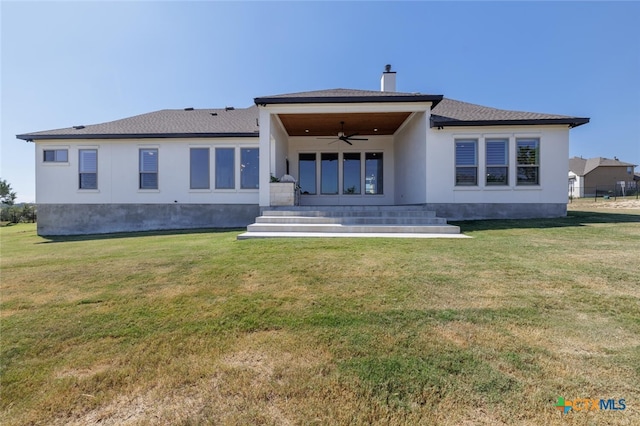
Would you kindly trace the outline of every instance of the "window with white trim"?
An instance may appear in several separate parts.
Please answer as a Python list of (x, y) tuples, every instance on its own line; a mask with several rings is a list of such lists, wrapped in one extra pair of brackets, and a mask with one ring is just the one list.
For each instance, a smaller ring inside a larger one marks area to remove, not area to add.
[(486, 167), (486, 186), (504, 186), (508, 185), (508, 139), (486, 139), (485, 144), (486, 155), (485, 159)]
[(241, 156), (240, 173), (241, 189), (255, 189), (259, 188), (259, 148), (241, 148)]
[(209, 148), (190, 148), (190, 189), (210, 189), (210, 152)]
[(539, 146), (540, 142), (538, 138), (517, 138), (516, 143), (517, 169), (517, 185), (539, 185), (540, 181), (539, 171), (540, 155)]
[(215, 185), (216, 189), (235, 189), (235, 148), (215, 148)]
[(158, 189), (158, 149), (154, 148), (144, 148), (139, 150), (139, 189)]
[(98, 189), (97, 170), (98, 172), (97, 164), (97, 149), (81, 149), (78, 151), (79, 155), (79, 189)]
[(474, 186), (478, 184), (477, 177), (477, 171), (478, 167), (477, 162), (477, 139), (459, 139), (455, 141), (455, 163), (456, 167), (455, 178), (455, 186)]
[(68, 149), (44, 149), (43, 152), (43, 162), (68, 162)]

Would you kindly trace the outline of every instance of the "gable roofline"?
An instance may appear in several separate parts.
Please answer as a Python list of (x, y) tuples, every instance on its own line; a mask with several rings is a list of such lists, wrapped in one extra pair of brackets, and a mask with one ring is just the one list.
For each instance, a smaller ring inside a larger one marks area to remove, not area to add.
[(572, 128), (585, 124), (589, 122), (589, 118), (569, 118), (565, 119), (561, 118), (551, 119), (534, 119), (512, 120), (501, 120), (499, 119), (493, 120), (438, 120), (432, 117), (431, 122), (431, 127), (442, 128), (446, 127), (479, 126), (506, 126), (529, 125), (567, 125)]
[(572, 128), (589, 122), (589, 118), (576, 117), (554, 114), (528, 112), (498, 109), (451, 99), (445, 97), (432, 111), (430, 122), (430, 126), (435, 128), (470, 126), (507, 126), (530, 125), (567, 125)]
[(295, 104), (330, 103), (380, 103), (403, 102), (432, 102), (432, 108), (436, 105), (443, 99), (443, 95), (435, 95), (416, 93), (388, 92), (360, 90), (346, 89), (330, 89), (324, 90), (258, 97), (254, 98), (255, 105), (264, 106), (271, 104)]
[(105, 133), (101, 134), (98, 133), (94, 134), (24, 134), (16, 135), (16, 138), (29, 142), (36, 140), (54, 140), (77, 139), (149, 139), (180, 138), (216, 138), (237, 137), (242, 138), (255, 137), (259, 137), (259, 132), (245, 133), (239, 133), (224, 132), (220, 133), (132, 133), (128, 134), (124, 133), (114, 134)]

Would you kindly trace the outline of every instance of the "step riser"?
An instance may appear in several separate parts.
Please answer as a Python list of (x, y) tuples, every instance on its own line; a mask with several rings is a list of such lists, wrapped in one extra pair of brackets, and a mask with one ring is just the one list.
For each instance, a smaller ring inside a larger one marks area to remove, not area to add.
[(313, 217), (297, 216), (293, 217), (289, 216), (261, 216), (256, 219), (256, 223), (271, 223), (294, 224), (338, 224), (342, 223), (341, 218), (319, 217)]
[(420, 206), (302, 206), (293, 207), (271, 208), (263, 211), (262, 216), (257, 218), (255, 223), (247, 227), (248, 234), (255, 233), (263, 235), (283, 233), (340, 234), (444, 234), (448, 235), (461, 233), (459, 227), (446, 224), (446, 219), (437, 217), (434, 211), (426, 210)]
[(446, 224), (446, 220), (442, 218), (386, 218), (345, 218), (342, 220), (342, 224), (357, 225), (433, 225)]
[(336, 225), (328, 224), (322, 225), (300, 224), (252, 224), (247, 227), (248, 232), (319, 232), (342, 233), (429, 233), (436, 234), (440, 233), (451, 234), (457, 234), (460, 232), (459, 227), (450, 225), (412, 226), (373, 225), (372, 226), (360, 225)]
[(413, 217), (417, 218), (426, 217), (436, 217), (435, 212), (431, 211), (400, 211), (396, 212), (392, 211), (314, 211), (289, 211), (285, 210), (277, 211), (268, 210), (263, 212), (262, 216), (282, 216), (293, 217), (297, 216), (304, 217)]
[(308, 217), (298, 216), (294, 217), (284, 216), (262, 216), (255, 219), (257, 223), (301, 224), (332, 224), (355, 225), (437, 225), (446, 224), (446, 220), (442, 218), (403, 218), (373, 217), (338, 218), (316, 217)]

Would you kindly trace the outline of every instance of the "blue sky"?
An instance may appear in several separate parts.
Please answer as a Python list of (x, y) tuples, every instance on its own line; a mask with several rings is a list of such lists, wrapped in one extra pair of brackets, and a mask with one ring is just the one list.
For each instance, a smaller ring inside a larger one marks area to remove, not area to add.
[(397, 91), (428, 93), (498, 108), (591, 117), (591, 123), (571, 130), (570, 155), (604, 156), (640, 165), (640, 2), (266, 2), (61, 2), (1, 1), (1, 177), (8, 180), (22, 202), (35, 202), (34, 144), (15, 139), (16, 134), (104, 122), (166, 108), (248, 107), (256, 96), (334, 88), (379, 90), (379, 80), (385, 64), (392, 64), (397, 74)]

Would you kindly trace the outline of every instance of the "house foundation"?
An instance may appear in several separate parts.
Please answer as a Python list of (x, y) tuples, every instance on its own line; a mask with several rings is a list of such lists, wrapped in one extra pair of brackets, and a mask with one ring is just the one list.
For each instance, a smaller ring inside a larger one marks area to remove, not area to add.
[(94, 234), (164, 230), (210, 228), (242, 228), (253, 222), (260, 212), (258, 205), (244, 204), (39, 204), (37, 231), (39, 235), (52, 236)]

